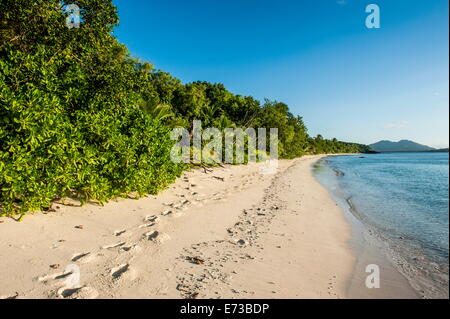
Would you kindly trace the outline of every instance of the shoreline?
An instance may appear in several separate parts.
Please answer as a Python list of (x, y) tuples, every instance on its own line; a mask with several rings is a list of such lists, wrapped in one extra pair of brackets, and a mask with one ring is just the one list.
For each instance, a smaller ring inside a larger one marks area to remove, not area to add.
[[(316, 176), (317, 182), (321, 184), (327, 191), (331, 199), (337, 203), (341, 209), (343, 215), (351, 228), (351, 239), (349, 243), (354, 254), (355, 260), (351, 277), (348, 282), (347, 289), (347, 297), (351, 299), (355, 298), (360, 299), (414, 299), (421, 298), (417, 291), (413, 288), (406, 276), (400, 272), (387, 252), (383, 244), (363, 222), (359, 218), (355, 216), (356, 209), (350, 199), (339, 196), (337, 190), (332, 190), (328, 187), (322, 184)], [(369, 274), (366, 270), (367, 265), (375, 265), (379, 266), (380, 272), (380, 288), (375, 288), (369, 289), (365, 287), (365, 279)], [(336, 155), (328, 155), (316, 161), (313, 165), (322, 159), (333, 156), (337, 156), (358, 155), (359, 154), (338, 154)], [(345, 173), (332, 169), (337, 176)]]
[[(218, 168), (209, 173), (198, 170), (187, 172), (166, 190), (156, 196), (148, 196), (139, 200), (119, 199), (100, 206), (91, 203), (82, 207), (74, 207), (60, 204), (56, 212), (27, 215), (21, 223), (0, 217), (0, 277), (2, 281), (0, 296), (15, 298), (404, 298), (414, 298), (394, 272), (378, 260), (382, 270), (382, 289), (368, 289), (364, 287), (365, 275), (360, 266), (370, 259), (361, 257), (368, 253), (366, 247), (359, 257), (354, 245), (355, 229), (326, 188), (313, 176), (312, 165), (318, 160), (329, 155), (313, 155), (291, 160), (280, 160), (278, 172), (274, 175), (260, 174), (262, 163)], [(74, 265), (80, 270), (80, 281), (74, 288), (67, 287), (73, 277), (67, 268)], [(385, 278), (395, 284), (383, 285)]]
[[(366, 260), (366, 264), (372, 261), (377, 261), (382, 264), (384, 268), (388, 269), (388, 273), (391, 282), (385, 282), (392, 285), (392, 281), (397, 281), (397, 285), (404, 286), (403, 292), (400, 291), (400, 295), (410, 298), (437, 299), (448, 298), (448, 292), (443, 284), (436, 279), (423, 271), (420, 264), (414, 264), (407, 260), (407, 256), (398, 251), (394, 250), (390, 245), (396, 245), (388, 235), (382, 233), (382, 231), (367, 223), (361, 213), (351, 200), (352, 196), (348, 197), (343, 195), (338, 184), (321, 181), (323, 177), (318, 179), (329, 191), (334, 200), (336, 200), (342, 208), (346, 217), (352, 225), (353, 231), (353, 246), (358, 255), (361, 260)], [(331, 167), (325, 164), (330, 170), (335, 172), (336, 176), (339, 176), (335, 167)], [(354, 271), (362, 276), (362, 270), (356, 267)], [(390, 294), (381, 294), (381, 296), (387, 297)]]

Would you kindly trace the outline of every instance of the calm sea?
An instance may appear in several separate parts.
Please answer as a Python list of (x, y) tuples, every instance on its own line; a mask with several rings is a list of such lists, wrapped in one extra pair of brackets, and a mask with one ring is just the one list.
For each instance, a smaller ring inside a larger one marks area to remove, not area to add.
[(319, 181), (330, 189), (335, 195), (345, 199), (353, 214), (370, 229), (376, 231), (379, 237), (387, 242), (392, 253), (396, 254), (409, 264), (404, 270), (414, 276), (426, 277), (435, 290), (443, 289), (448, 294), (449, 242), (449, 153), (383, 153), (377, 154), (328, 157), (318, 162), (314, 171)]

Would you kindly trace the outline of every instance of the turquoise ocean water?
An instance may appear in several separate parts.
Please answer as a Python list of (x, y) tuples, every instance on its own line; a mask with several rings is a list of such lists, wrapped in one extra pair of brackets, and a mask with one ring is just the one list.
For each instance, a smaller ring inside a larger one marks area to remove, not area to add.
[(391, 252), (399, 257), (406, 273), (414, 277), (422, 277), (435, 289), (448, 292), (449, 244), (449, 153), (383, 153), (376, 154), (328, 157), (318, 162), (314, 171), (317, 178), (337, 196), (345, 200), (354, 215), (366, 226), (377, 233), (381, 239), (387, 243)]

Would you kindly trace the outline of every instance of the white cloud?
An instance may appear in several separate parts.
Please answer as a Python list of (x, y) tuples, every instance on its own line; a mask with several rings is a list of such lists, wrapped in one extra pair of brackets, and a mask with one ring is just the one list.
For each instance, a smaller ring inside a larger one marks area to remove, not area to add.
[(387, 129), (399, 129), (406, 128), (408, 123), (406, 122), (408, 121), (400, 121), (402, 122), (392, 123), (388, 123), (384, 125), (384, 128)]
[(347, 1), (345, 0), (337, 0), (336, 3), (341, 6), (343, 6), (347, 4)]

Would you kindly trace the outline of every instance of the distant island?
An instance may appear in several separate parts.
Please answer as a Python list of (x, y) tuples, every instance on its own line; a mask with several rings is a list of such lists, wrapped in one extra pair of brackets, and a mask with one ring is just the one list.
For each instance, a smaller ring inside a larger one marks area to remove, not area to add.
[(449, 148), (444, 148), (440, 149), (437, 149), (429, 151), (427, 152), (449, 152)]
[(369, 145), (374, 151), (381, 152), (448, 152), (448, 148), (446, 149), (438, 149), (428, 146), (424, 145), (408, 140), (401, 140), (397, 142), (390, 141), (386, 140), (383, 140)]

